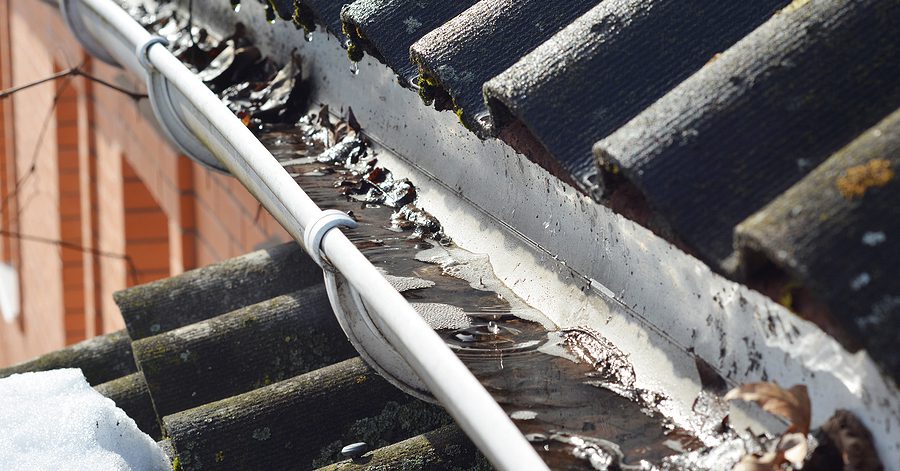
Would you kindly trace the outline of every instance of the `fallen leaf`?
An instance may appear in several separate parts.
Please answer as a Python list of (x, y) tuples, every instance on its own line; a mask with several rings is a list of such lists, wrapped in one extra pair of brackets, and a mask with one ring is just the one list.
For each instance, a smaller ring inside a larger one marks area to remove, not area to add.
[(799, 432), (805, 437), (809, 432), (811, 417), (811, 407), (806, 386), (802, 385), (796, 385), (786, 390), (774, 383), (764, 382), (743, 385), (733, 389), (726, 394), (724, 400), (731, 400), (737, 399), (755, 402), (767, 411), (785, 418), (789, 421), (790, 425), (787, 432)]
[(774, 471), (779, 469), (781, 464), (783, 461), (779, 453), (769, 452), (761, 456), (757, 456), (752, 454), (745, 455), (732, 469), (732, 471)]
[(807, 436), (800, 433), (789, 433), (782, 436), (779, 443), (779, 452), (783, 455), (784, 459), (791, 463), (797, 469), (802, 468), (804, 462), (807, 456), (809, 450)]

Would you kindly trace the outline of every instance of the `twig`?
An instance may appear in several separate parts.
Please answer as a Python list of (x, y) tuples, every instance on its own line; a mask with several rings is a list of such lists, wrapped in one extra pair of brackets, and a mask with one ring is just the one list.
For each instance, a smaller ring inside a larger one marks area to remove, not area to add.
[(0, 234), (22, 240), (59, 246), (60, 248), (69, 249), (92, 254), (97, 256), (123, 260), (127, 263), (132, 280), (134, 284), (138, 284), (138, 273), (135, 265), (132, 259), (129, 255), (103, 251), (94, 248), (86, 247), (68, 241), (51, 239), (39, 236), (29, 235), (11, 231), (0, 230)]
[(47, 82), (70, 76), (81, 76), (88, 80), (99, 84), (124, 94), (136, 101), (143, 98), (147, 98), (148, 95), (131, 91), (111, 83), (103, 79), (91, 75), (82, 70), (80, 66), (76, 66), (39, 80), (5, 90), (0, 91), (0, 99), (4, 99), (16, 93)]

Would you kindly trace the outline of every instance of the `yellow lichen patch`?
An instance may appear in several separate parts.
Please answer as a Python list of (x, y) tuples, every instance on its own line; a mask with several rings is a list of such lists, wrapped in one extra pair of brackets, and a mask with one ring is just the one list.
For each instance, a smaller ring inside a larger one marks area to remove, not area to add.
[(782, 13), (791, 13), (798, 10), (810, 2), (810, 0), (793, 0), (791, 3), (781, 10)]
[(837, 188), (845, 198), (850, 199), (861, 197), (871, 188), (884, 186), (890, 182), (896, 174), (891, 167), (891, 163), (885, 159), (873, 159), (867, 163), (852, 167), (838, 177), (836, 181)]
[(216, 463), (222, 463), (224, 460), (224, 451), (218, 451), (215, 455), (215, 459)]
[(355, 382), (358, 384), (361, 384), (365, 382), (367, 380), (367, 376), (365, 375), (359, 375), (355, 378)]

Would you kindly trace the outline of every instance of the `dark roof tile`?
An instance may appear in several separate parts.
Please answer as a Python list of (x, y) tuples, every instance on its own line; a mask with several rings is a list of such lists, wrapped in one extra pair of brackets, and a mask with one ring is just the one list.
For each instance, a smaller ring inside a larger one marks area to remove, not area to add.
[(301, 249), (294, 241), (269, 249), (253, 252), (230, 260), (187, 272), (180, 275), (115, 293), (114, 297), (121, 311), (131, 338), (136, 340), (204, 320), (229, 311), (293, 291), (300, 288), (322, 282), (321, 270)]
[(122, 330), (113, 333), (95, 337), (71, 346), (49, 353), (30, 361), (25, 362), (0, 370), (0, 378), (19, 373), (41, 371), (62, 368), (81, 368), (89, 384), (97, 385), (137, 371), (132, 354), (131, 342), (126, 332)]
[(389, 401), (407, 401), (405, 395), (380, 377), (358, 357), (243, 394), (164, 417), (164, 427), (183, 465), (191, 469), (294, 469), (307, 469), (318, 456), (320, 449), (326, 446), (350, 424), (364, 417), (377, 415)]
[(425, 36), (410, 47), (410, 56), (419, 66), (424, 78), (423, 87), (435, 87), (448, 94), (463, 123), (484, 136), (491, 126), (482, 92), (483, 83), (501, 72), (595, 5), (598, 0), (572, 0), (560, 2), (549, 2), (541, 0), (483, 0)]
[(410, 464), (415, 463), (415, 469), (446, 470), (488, 470), (492, 468), (460, 429), (454, 425), (449, 425), (442, 428), (420, 435), (374, 451), (360, 460), (346, 460), (320, 468), (319, 471), (349, 471), (377, 469), (387, 470), (400, 469), (410, 469)]
[(350, 50), (352, 58), (358, 60), (361, 52), (365, 51), (382, 61), (398, 74), (405, 83), (417, 76), (418, 70), (411, 62), (409, 49), (412, 44), (426, 34), (462, 12), (477, 2), (473, 0), (459, 0), (443, 2), (424, 2), (417, 0), (359, 0), (348, 5), (341, 11), (341, 17), (345, 24), (345, 32), (353, 45), (363, 50), (358, 52)]
[(716, 53), (726, 49), (767, 19), (785, 0), (770, 0), (747, 2), (711, 2), (707, 0), (607, 0), (600, 3), (550, 39), (484, 85), (484, 90), (495, 128), (500, 129), (515, 120), (520, 121), (584, 188), (590, 188), (596, 175), (596, 166), (590, 150), (592, 144), (611, 133), (705, 64)]
[(895, 378), (900, 378), (900, 358), (895, 347), (900, 324), (900, 253), (895, 244), (900, 238), (900, 184), (897, 174), (900, 170), (900, 111), (897, 111), (835, 154), (786, 192), (737, 227), (735, 238), (741, 253), (742, 269), (751, 270), (756, 258), (761, 257), (789, 273), (826, 305), (834, 316), (863, 343), (874, 358)]
[(161, 438), (161, 431), (157, 415), (152, 402), (143, 373), (138, 372), (98, 385), (95, 388), (99, 393), (114, 401), (116, 405), (124, 411), (130, 418), (134, 419), (139, 429), (157, 440)]
[(340, 12), (342, 7), (352, 0), (294, 0), (294, 22), (308, 30), (315, 30), (315, 23), (319, 23), (324, 25), (328, 31), (338, 37), (342, 37), (342, 27), (340, 17)]
[(900, 105), (900, 3), (875, 0), (837, 1), (793, 3), (594, 148), (603, 164), (619, 170), (640, 190), (652, 209), (664, 218), (679, 238), (716, 269), (729, 269), (734, 226), (783, 192), (856, 135), (870, 127)]
[(134, 353), (147, 379), (158, 413), (163, 416), (279, 381), (352, 357), (356, 354), (334, 317), (324, 287), (319, 285), (257, 303), (222, 315), (161, 334), (135, 341), (133, 345)]

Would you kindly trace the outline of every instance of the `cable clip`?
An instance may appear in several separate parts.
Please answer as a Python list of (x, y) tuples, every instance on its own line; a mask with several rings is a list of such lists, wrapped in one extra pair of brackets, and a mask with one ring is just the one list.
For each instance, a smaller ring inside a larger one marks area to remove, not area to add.
[(150, 61), (149, 56), (149, 48), (156, 44), (161, 44), (166, 47), (168, 47), (170, 43), (166, 38), (159, 36), (153, 36), (144, 43), (136, 48), (136, 56), (141, 66), (145, 69), (149, 71), (153, 69), (153, 66)]
[(359, 224), (347, 214), (339, 210), (332, 209), (322, 211), (317, 219), (304, 230), (304, 244), (311, 258), (321, 267), (333, 271), (333, 267), (328, 260), (321, 255), (321, 242), (327, 232), (336, 227), (356, 228)]

